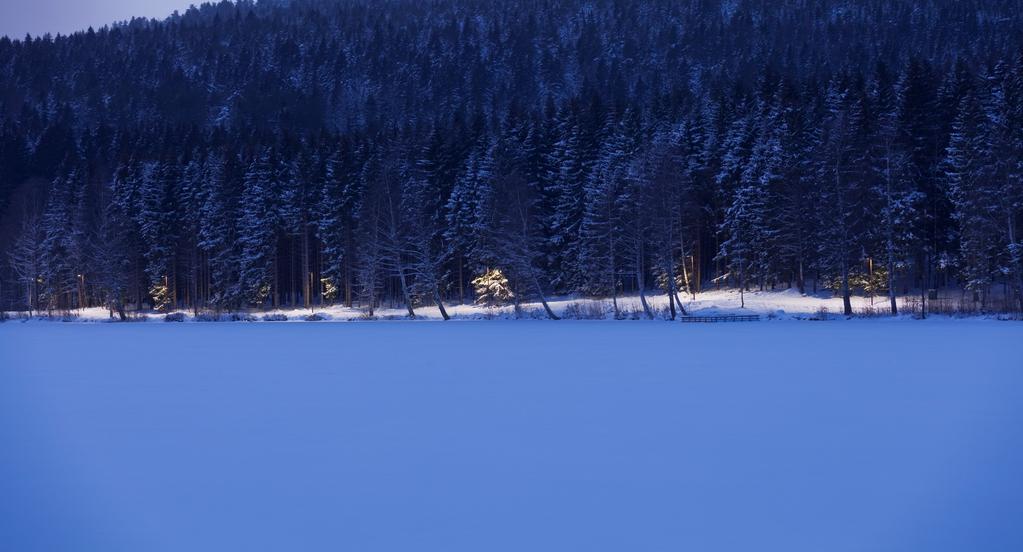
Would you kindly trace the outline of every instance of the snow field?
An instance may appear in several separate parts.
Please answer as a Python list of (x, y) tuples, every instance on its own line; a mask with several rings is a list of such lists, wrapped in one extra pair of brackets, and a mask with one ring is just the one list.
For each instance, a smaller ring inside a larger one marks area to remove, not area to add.
[(1015, 551), (1023, 549), (1023, 359), (1023, 325), (986, 320), (855, 320), (839, 324), (794, 322), (712, 325), (617, 322), (461, 321), (448, 324), (0, 324), (0, 539), (8, 550), (123, 550), (584, 551), (771, 550), (798, 551)]

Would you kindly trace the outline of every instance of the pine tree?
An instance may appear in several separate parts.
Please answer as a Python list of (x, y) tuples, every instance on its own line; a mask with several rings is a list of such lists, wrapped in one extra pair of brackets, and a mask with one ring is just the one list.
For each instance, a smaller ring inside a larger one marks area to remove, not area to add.
[[(778, 122), (786, 126), (777, 134), (781, 142), (783, 161), (777, 188), (774, 193), (772, 209), (772, 226), (775, 231), (778, 265), (787, 269), (800, 294), (806, 294), (808, 274), (816, 263), (816, 223), (819, 200), (818, 175), (811, 154), (816, 146), (819, 133), (817, 126), (818, 106), (814, 104), (799, 108), (789, 105), (783, 90), (776, 99)], [(797, 102), (808, 101), (810, 92), (805, 92), (798, 98)]]
[(653, 272), (668, 298), (669, 316), (674, 319), (678, 311), (685, 312), (677, 293), (678, 283), (677, 271), (681, 230), (681, 198), (683, 191), (680, 186), (683, 181), (684, 164), (685, 160), (679, 145), (680, 136), (676, 130), (665, 130), (658, 133), (644, 155), (641, 201), (648, 227), (648, 243), (651, 254)]
[(141, 254), (137, 236), (137, 227), (129, 212), (125, 209), (128, 191), (123, 189), (129, 185), (126, 181), (127, 171), (121, 167), (107, 186), (108, 202), (101, 207), (99, 224), (95, 236), (94, 263), (96, 267), (95, 277), (102, 302), (110, 311), (112, 316), (115, 311), (122, 322), (127, 319), (126, 311), (130, 296), (131, 277), (137, 268), (142, 264), (137, 262)]
[(555, 320), (559, 319), (547, 301), (547, 291), (552, 284), (540, 268), (543, 252), (544, 231), (542, 215), (536, 207), (543, 201), (538, 189), (531, 185), (522, 169), (522, 152), (512, 146), (495, 152), (493, 174), (484, 193), (479, 195), (477, 222), (477, 227), (482, 237), (478, 251), (486, 273), (492, 273), (495, 268), (507, 279), (518, 311), (522, 299), (532, 296), (539, 300), (548, 318)]
[(148, 279), (148, 295), (152, 298), (154, 308), (165, 311), (175, 307), (176, 299), (175, 285), (176, 215), (176, 196), (175, 191), (178, 181), (178, 169), (174, 160), (168, 159), (159, 163), (145, 163), (136, 166), (131, 178), (137, 181), (140, 203), (136, 219), (144, 245), (144, 255), (146, 263), (145, 272)]
[(995, 271), (996, 252), (998, 248), (998, 223), (995, 210), (998, 190), (991, 177), (990, 148), (986, 122), (976, 92), (971, 87), (963, 96), (953, 126), (944, 164), (950, 198), (954, 206), (954, 216), (959, 225), (960, 263), (962, 275), (966, 289), (979, 293), (985, 306)]
[(450, 319), (444, 305), (443, 294), (444, 268), (451, 252), (444, 238), (444, 199), (450, 194), (448, 179), (443, 161), (444, 147), (435, 131), (430, 137), (427, 146), (418, 159), (414, 170), (400, 191), (400, 208), (406, 254), (409, 258), (408, 268), (413, 278), (413, 295), (432, 299), (444, 320)]
[(779, 269), (775, 260), (778, 256), (778, 195), (783, 186), (783, 182), (791, 166), (786, 140), (790, 137), (788, 123), (783, 114), (780, 98), (774, 97), (769, 105), (760, 106), (761, 115), (757, 136), (741, 178), (743, 192), (746, 196), (749, 241), (755, 252), (751, 259), (753, 271), (762, 290), (769, 281), (777, 279)]
[(996, 258), (999, 262), (1000, 271), (1004, 273), (1015, 289), (1017, 308), (1023, 313), (1023, 229), (1019, 228), (1023, 220), (1023, 135), (1019, 131), (1023, 123), (1023, 53), (1018, 58), (1014, 69), (1003, 62), (999, 63), (985, 80), (984, 125), (988, 135), (989, 158), (988, 164), (992, 186), (996, 189), (998, 212), (995, 216), (999, 229), (1001, 248)]
[(580, 226), (581, 241), (579, 265), (584, 268), (581, 289), (589, 295), (612, 295), (614, 307), (617, 313), (618, 276), (619, 236), (621, 222), (616, 203), (635, 149), (622, 124), (615, 124), (593, 170), (589, 175), (584, 186), (584, 211)]
[(914, 231), (919, 225), (916, 219), (924, 194), (915, 189), (909, 170), (909, 155), (902, 147), (899, 138), (897, 98), (885, 66), (881, 65), (873, 82), (872, 99), (877, 119), (877, 125), (872, 142), (873, 146), (870, 157), (873, 201), (878, 207), (879, 224), (873, 231), (875, 241), (884, 255), (887, 280), (886, 284), (891, 313), (894, 317), (898, 312), (896, 297), (896, 275), (901, 265), (905, 264), (916, 237)]
[(54, 180), (42, 219), (43, 235), (42, 247), (44, 259), (42, 274), (41, 300), (49, 310), (78, 308), (85, 307), (84, 283), (86, 235), (83, 220), (85, 185), (81, 170), (77, 168), (71, 168), (66, 175), (59, 176)]
[(936, 83), (929, 66), (919, 58), (912, 58), (906, 66), (897, 86), (898, 109), (897, 120), (898, 136), (896, 147), (906, 155), (907, 176), (912, 182), (912, 188), (923, 192), (926, 198), (921, 204), (921, 212), (916, 216), (917, 226), (914, 230), (920, 277), (919, 286), (923, 289), (934, 288), (936, 284), (936, 267), (939, 261), (940, 252), (947, 249), (946, 233), (941, 231), (950, 216), (948, 202), (937, 186), (937, 171), (941, 156), (942, 135)]
[(582, 140), (583, 132), (577, 117), (568, 107), (559, 112), (556, 130), (559, 137), (553, 148), (550, 165), (555, 169), (551, 180), (551, 190), (554, 197), (553, 209), (550, 214), (551, 218), (549, 222), (551, 247), (557, 252), (550, 260), (554, 289), (565, 291), (578, 287), (583, 275), (577, 262), (581, 256), (581, 240), (580, 227), (585, 209), (583, 186), (586, 174)]
[(242, 296), (249, 303), (262, 307), (269, 299), (277, 307), (276, 287), (277, 219), (275, 208), (276, 197), (275, 190), (277, 171), (276, 162), (268, 148), (263, 148), (249, 164), (244, 180), (238, 232), (238, 239), (241, 249), (239, 279), (239, 288)]
[(238, 306), (244, 302), (238, 285), (241, 248), (238, 243), (239, 196), (229, 187), (228, 164), (220, 154), (214, 154), (206, 159), (203, 166), (200, 211), (197, 244), (207, 260), (208, 268), (205, 294), (214, 310), (224, 310)]
[(720, 255), (725, 258), (732, 273), (736, 278), (740, 293), (740, 303), (744, 308), (744, 293), (749, 284), (750, 274), (760, 277), (762, 281), (768, 269), (769, 251), (766, 247), (770, 234), (766, 218), (769, 205), (769, 182), (774, 176), (770, 171), (761, 149), (757, 147), (752, 154), (742, 174), (739, 184), (733, 193), (732, 202), (725, 211), (725, 218), (720, 230), (728, 237), (721, 244)]
[(647, 181), (648, 170), (646, 164), (646, 156), (640, 155), (630, 163), (625, 181), (617, 200), (616, 210), (620, 213), (623, 220), (621, 235), (621, 243), (623, 251), (622, 272), (632, 276), (639, 295), (644, 314), (649, 320), (654, 317), (646, 298), (647, 253), (650, 223), (644, 206), (648, 198), (647, 191)]
[(44, 268), (47, 261), (46, 253), (43, 246), (45, 235), (43, 226), (37, 217), (26, 217), (22, 222), (20, 232), (9, 254), (9, 262), (17, 278), (17, 282), (22, 286), (24, 294), (24, 305), (30, 313), (40, 308), (40, 285), (43, 281)]
[(374, 178), (377, 182), (374, 198), (378, 203), (375, 215), (380, 219), (378, 224), (382, 255), (382, 266), (386, 271), (386, 275), (393, 277), (397, 280), (402, 298), (410, 319), (416, 317), (414, 309), (417, 301), (413, 296), (412, 280), (416, 266), (410, 266), (409, 258), (415, 255), (413, 242), (415, 239), (412, 221), (406, 219), (402, 201), (402, 190), (414, 186), (415, 178), (402, 154), (395, 158), (388, 156), (392, 161), (385, 163), (380, 163), (374, 172)]
[(466, 268), (474, 272), (483, 270), (486, 266), (486, 262), (494, 257), (491, 246), (485, 241), (487, 235), (486, 230), (489, 226), (492, 209), (495, 147), (490, 139), (484, 138), (470, 154), (461, 173), (457, 179), (445, 206), (446, 229), (444, 233), (444, 241), (450, 249), (450, 255), (455, 261), (457, 274), (455, 276), (460, 283), (464, 280), (462, 273)]
[(854, 267), (862, 258), (865, 230), (870, 224), (867, 219), (869, 211), (864, 191), (869, 187), (865, 184), (868, 134), (863, 90), (855, 87), (846, 87), (836, 81), (830, 84), (826, 105), (828, 111), (820, 144), (818, 173), (821, 183), (820, 226), (820, 250), (822, 267), (832, 275), (838, 278), (845, 316), (852, 315), (850, 274)]
[[(316, 225), (317, 237), (323, 245), (323, 274), (331, 289), (344, 290), (343, 302), (347, 307), (352, 307), (353, 272), (357, 225), (356, 214), (362, 210), (362, 181), (356, 170), (361, 152), (352, 151), (348, 143), (341, 143), (334, 147), (327, 159), (319, 196)], [(334, 299), (328, 294), (327, 299)]]
[(387, 193), (384, 180), (380, 175), (379, 152), (369, 154), (359, 176), (361, 182), (360, 187), (363, 192), (357, 217), (358, 222), (355, 242), (358, 243), (358, 256), (355, 265), (356, 279), (359, 285), (360, 301), (367, 308), (368, 316), (373, 317), (384, 286), (384, 280), (386, 276), (386, 265), (390, 253), (385, 242), (387, 229)]
[(716, 176), (718, 192), (726, 197), (722, 221), (718, 229), (722, 236), (717, 257), (724, 260), (728, 267), (730, 275), (740, 289), (740, 303), (744, 308), (744, 294), (749, 273), (754, 265), (753, 256), (754, 252), (753, 245), (756, 236), (750, 234), (760, 223), (766, 197), (754, 172), (745, 170), (749, 164), (754, 136), (748, 116), (740, 116), (731, 125), (722, 144), (722, 153), (719, 172)]
[(125, 268), (128, 287), (126, 302), (134, 304), (136, 309), (141, 309), (149, 288), (148, 279), (145, 273), (146, 262), (145, 255), (145, 246), (138, 214), (142, 204), (141, 195), (141, 183), (136, 169), (132, 163), (119, 165), (110, 183), (108, 204), (106, 208), (106, 219), (111, 231), (118, 230), (122, 234), (119, 245), (128, 264)]

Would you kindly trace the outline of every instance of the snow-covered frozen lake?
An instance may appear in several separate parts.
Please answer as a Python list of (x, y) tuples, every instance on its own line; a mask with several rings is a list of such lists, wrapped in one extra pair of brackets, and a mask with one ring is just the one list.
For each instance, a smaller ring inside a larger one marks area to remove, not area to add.
[(0, 543), (4, 550), (200, 550), (489, 551), (1009, 551), (1023, 551), (1023, 324), (991, 321), (904, 320), (687, 325), (658, 322), (492, 322), (307, 324), (0, 324)]

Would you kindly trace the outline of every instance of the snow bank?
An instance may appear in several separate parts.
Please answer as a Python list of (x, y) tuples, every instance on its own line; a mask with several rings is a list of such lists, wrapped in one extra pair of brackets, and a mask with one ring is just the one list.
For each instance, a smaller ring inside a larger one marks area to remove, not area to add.
[[(843, 311), (842, 299), (827, 292), (805, 295), (792, 289), (781, 291), (747, 292), (744, 296), (745, 308), (736, 290), (715, 290), (698, 294), (694, 301), (687, 295), (683, 304), (689, 314), (698, 316), (756, 314), (770, 320), (801, 319), (816, 318), (823, 310), (833, 318), (839, 318)], [(212, 314), (202, 313), (196, 316), (186, 310), (172, 313), (172, 321), (200, 322), (223, 321), (258, 321), (289, 322), (312, 321), (364, 321), (368, 319), (364, 309), (330, 306), (311, 309), (288, 309), (265, 312)], [(611, 300), (570, 297), (553, 299), (549, 303), (556, 314), (573, 318), (615, 318)], [(489, 308), (472, 304), (462, 305), (448, 304), (445, 308), (454, 319), (478, 320), (489, 319), (511, 319), (517, 317), (512, 306)], [(110, 311), (102, 308), (89, 308), (72, 312), (72, 316), (38, 317), (31, 320), (78, 322), (113, 322)], [(643, 319), (639, 296), (618, 297), (621, 319)], [(880, 312), (887, 312), (887, 297), (853, 297), (852, 302), (855, 312), (873, 308)], [(377, 308), (375, 320), (408, 320), (408, 314), (404, 306)], [(647, 300), (657, 317), (665, 317), (668, 309), (667, 298), (663, 295), (649, 295)], [(539, 303), (524, 303), (519, 316), (525, 318), (546, 318)], [(434, 307), (416, 308), (417, 320), (442, 320), (439, 310)], [(142, 314), (139, 322), (164, 322), (168, 315), (150, 312)], [(23, 319), (24, 314), (12, 313), (11, 319)]]

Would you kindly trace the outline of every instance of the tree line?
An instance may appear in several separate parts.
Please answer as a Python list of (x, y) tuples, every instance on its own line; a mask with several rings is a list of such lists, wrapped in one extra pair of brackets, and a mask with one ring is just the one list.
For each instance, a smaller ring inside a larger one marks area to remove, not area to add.
[(850, 314), (852, 293), (885, 294), (894, 314), (899, 296), (955, 285), (985, 305), (998, 295), (1023, 309), (1023, 51), (1012, 2), (846, 3), (832, 2), (565, 2), (522, 1), (493, 6), (462, 2), (272, 2), (205, 5), (162, 22), (138, 21), (65, 37), (0, 39), (0, 245), (0, 303), (11, 309), (53, 310), (102, 305), (122, 314), (135, 308), (218, 310), (343, 304), (373, 310), (382, 304), (402, 305), (412, 317), (418, 307), (478, 300), (495, 281), (508, 289), (502, 300), (545, 302), (553, 293), (608, 297), (637, 293), (648, 316), (647, 294), (666, 294), (671, 315), (684, 311), (683, 297), (712, 285), (751, 289), (834, 290)]

